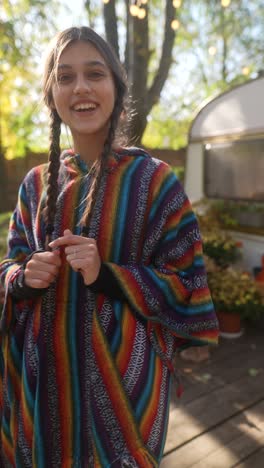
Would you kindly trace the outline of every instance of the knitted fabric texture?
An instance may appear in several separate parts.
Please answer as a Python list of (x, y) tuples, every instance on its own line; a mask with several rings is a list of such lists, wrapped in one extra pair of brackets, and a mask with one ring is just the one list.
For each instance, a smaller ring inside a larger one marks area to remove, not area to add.
[[(7, 291), (1, 322), (0, 368), (1, 372), (0, 410), (2, 465), (10, 467), (64, 468), (111, 467), (157, 467), (161, 459), (166, 436), (173, 352), (178, 348), (187, 345), (213, 343), (217, 342), (218, 326), (206, 280), (199, 229), (189, 202), (175, 175), (168, 165), (135, 148), (116, 152), (109, 159), (107, 169), (102, 177), (88, 235), (96, 239), (100, 255), (124, 293), (125, 301), (115, 300), (100, 293), (94, 293), (84, 285), (81, 275), (69, 268), (62, 248), (62, 264), (57, 281), (44, 292), (43, 296), (26, 300), (14, 300), (8, 292), (8, 283), (14, 279), (23, 261), (32, 251), (45, 248), (45, 225), (41, 214), (46, 195), (47, 165), (38, 166), (30, 171), (21, 185), (18, 202), (10, 224), (7, 256), (0, 266), (1, 279)], [(66, 228), (78, 235), (81, 231), (79, 224), (90, 185), (90, 178), (87, 167), (80, 157), (68, 152), (62, 156), (59, 177), (59, 192), (53, 239), (61, 236)]]

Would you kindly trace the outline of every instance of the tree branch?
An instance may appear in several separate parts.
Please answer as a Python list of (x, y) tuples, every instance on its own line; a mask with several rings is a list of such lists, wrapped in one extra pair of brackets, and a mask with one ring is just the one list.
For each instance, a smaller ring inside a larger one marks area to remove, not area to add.
[(124, 63), (125, 69), (128, 75), (129, 63), (129, 40), (130, 36), (129, 32), (130, 28), (130, 21), (129, 4), (130, 4), (129, 0), (125, 0), (126, 10), (126, 37), (125, 52)]
[(132, 33), (132, 37), (130, 42), (130, 46), (132, 46), (133, 52), (133, 64), (129, 64), (133, 66), (132, 82), (129, 84), (131, 85), (132, 95), (135, 99), (140, 100), (146, 101), (146, 92), (148, 73), (149, 51), (149, 37), (148, 14), (148, 8), (146, 5), (146, 15), (144, 19), (140, 19), (136, 17), (132, 17), (133, 24)]
[(105, 4), (104, 3), (103, 11), (105, 28), (106, 36), (107, 41), (109, 42), (115, 51), (118, 57), (120, 58), (119, 48), (118, 37), (117, 18), (116, 11), (116, 0), (111, 0), (111, 1)]
[(135, 144), (140, 142), (141, 139), (146, 126), (147, 118), (147, 89), (148, 67), (150, 51), (149, 50), (149, 35), (148, 12), (148, 6), (143, 5), (146, 11), (146, 17), (142, 19), (128, 15), (128, 40), (127, 45), (128, 77), (129, 81), (133, 115), (130, 121), (130, 125), (131, 135)]
[(149, 113), (154, 104), (158, 102), (160, 95), (162, 89), (168, 76), (170, 67), (172, 63), (172, 54), (174, 42), (176, 34), (174, 30), (171, 27), (171, 23), (175, 17), (175, 9), (171, 0), (166, 0), (166, 15), (164, 32), (164, 36), (162, 48), (162, 52), (160, 60), (158, 69), (152, 84), (148, 92), (147, 99), (147, 112)]

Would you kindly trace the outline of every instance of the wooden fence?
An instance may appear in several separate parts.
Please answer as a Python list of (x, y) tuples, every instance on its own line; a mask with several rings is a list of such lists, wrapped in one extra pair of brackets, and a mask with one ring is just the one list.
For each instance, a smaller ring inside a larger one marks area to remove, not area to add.
[[(0, 205), (0, 210), (1, 212), (13, 210), (16, 204), (18, 190), (19, 186), (27, 172), (34, 166), (47, 162), (47, 153), (29, 153), (25, 158), (18, 158), (11, 160), (5, 160), (4, 174), (1, 175), (4, 179), (1, 184), (0, 191), (0, 197), (2, 197), (2, 202)], [(185, 149), (177, 150), (156, 149), (154, 150), (150, 150), (151, 155), (165, 161), (175, 167), (184, 166), (185, 162)]]

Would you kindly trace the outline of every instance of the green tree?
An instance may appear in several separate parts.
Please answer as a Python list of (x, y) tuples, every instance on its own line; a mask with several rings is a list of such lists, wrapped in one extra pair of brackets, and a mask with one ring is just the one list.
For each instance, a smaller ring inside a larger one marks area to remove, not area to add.
[[(187, 141), (189, 126), (197, 111), (209, 99), (234, 86), (256, 77), (264, 68), (264, 58), (263, 54), (264, 40), (264, 15), (263, 0), (255, 0), (251, 2), (244, 0), (231, 0), (225, 8), (220, 0), (184, 0), (178, 12), (180, 24), (173, 53), (173, 61), (168, 79), (164, 87), (160, 102), (152, 111), (143, 141), (148, 147), (154, 139), (153, 135), (160, 126), (159, 139), (162, 145), (176, 148)], [(162, 136), (165, 127), (169, 132)], [(167, 122), (174, 122), (174, 126), (165, 124)]]
[(217, 91), (221, 91), (255, 76), (257, 72), (264, 68), (263, 49), (264, 15), (263, 0), (256, 0), (252, 2), (245, 0), (231, 0), (227, 1), (213, 0), (197, 0), (194, 7), (192, 0), (185, 0), (181, 12), (181, 19), (187, 34), (182, 39), (180, 54), (186, 50), (188, 54), (191, 48), (195, 60), (196, 72), (196, 80), (201, 82), (206, 94)]
[[(220, 0), (181, 0), (103, 0), (83, 0), (83, 6), (90, 25), (100, 31), (105, 27), (106, 36), (125, 65), (129, 78), (131, 99), (134, 112), (130, 126), (132, 139), (136, 144), (141, 142), (149, 146), (156, 144), (176, 147), (185, 144), (189, 124), (197, 108), (205, 100), (235, 84), (256, 76), (258, 71), (264, 69), (263, 58), (264, 17), (263, 0), (231, 0), (230, 5), (224, 9)], [(27, 148), (40, 139), (42, 114), (38, 106), (39, 60), (45, 41), (51, 37), (55, 29), (50, 18), (59, 17), (59, 0), (4, 0), (0, 10), (2, 17), (0, 28), (0, 71), (2, 80), (0, 86), (0, 118), (2, 151), (8, 157), (24, 154)]]
[(39, 100), (38, 88), (35, 84), (39, 82), (37, 71), (39, 64), (39, 60), (41, 44), (47, 41), (55, 29), (54, 24), (51, 19), (55, 14), (55, 10), (59, 9), (59, 2), (40, 0), (3, 0), (0, 9), (1, 16), (0, 25), (0, 142), (0, 211), (4, 211), (5, 207), (6, 176), (5, 169), (5, 158), (11, 158), (19, 156), (24, 156), (30, 143), (36, 121), (35, 113)]
[[(259, 70), (264, 68), (263, 59), (263, 41), (258, 40), (264, 35), (263, 0), (255, 0), (251, 2), (240, 0), (223, 1), (219, 0), (182, 0), (145, 0), (141, 1), (117, 0), (92, 0), (84, 2), (92, 26), (96, 25), (96, 17), (100, 16), (99, 11), (101, 6), (103, 15), (106, 37), (125, 64), (129, 80), (132, 105), (134, 112), (131, 122), (131, 135), (134, 142), (140, 143), (144, 134), (143, 143), (147, 144), (151, 141), (166, 141), (175, 146), (183, 144), (182, 132), (179, 137), (175, 137), (175, 126), (179, 132), (185, 131), (185, 142), (189, 124), (195, 110), (205, 99), (246, 80)], [(163, 128), (172, 129), (169, 138), (162, 136)], [(163, 127), (157, 137), (153, 138), (153, 133), (159, 125)], [(169, 119), (175, 122), (174, 133), (173, 126), (168, 123)]]
[(38, 85), (39, 81), (38, 71), (42, 44), (48, 41), (55, 30), (55, 25), (51, 18), (55, 16), (55, 12), (60, 9), (60, 2), (37, 0), (4, 0), (1, 8), (0, 37), (0, 106), (1, 110), (0, 119), (0, 136), (1, 154), (8, 158), (24, 155), (28, 146), (34, 123), (34, 114), (39, 101)]
[[(150, 1), (131, 2), (127, 0), (110, 0), (103, 3), (103, 13), (106, 37), (108, 41), (113, 47), (119, 57), (124, 63), (128, 75), (133, 112), (130, 124), (131, 139), (135, 143), (140, 143), (147, 125), (147, 117), (155, 104), (159, 101), (161, 92), (167, 79), (172, 62), (172, 53), (177, 30), (172, 28), (172, 23), (177, 17), (177, 8), (172, 0), (162, 2), (154, 0)], [(86, 1), (85, 6), (89, 16), (91, 12), (91, 2)], [(121, 57), (121, 41), (120, 37), (123, 37), (123, 57)], [(159, 29), (160, 33), (156, 34)]]

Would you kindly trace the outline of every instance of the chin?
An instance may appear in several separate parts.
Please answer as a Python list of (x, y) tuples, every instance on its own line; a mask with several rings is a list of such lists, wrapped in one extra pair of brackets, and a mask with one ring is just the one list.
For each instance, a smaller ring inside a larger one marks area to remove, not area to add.
[(104, 125), (86, 126), (87, 127), (83, 126), (78, 128), (72, 129), (73, 136), (75, 134), (89, 137), (94, 136), (102, 136), (105, 138), (106, 138), (108, 133), (109, 125), (107, 124), (108, 125)]

